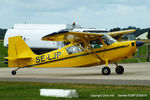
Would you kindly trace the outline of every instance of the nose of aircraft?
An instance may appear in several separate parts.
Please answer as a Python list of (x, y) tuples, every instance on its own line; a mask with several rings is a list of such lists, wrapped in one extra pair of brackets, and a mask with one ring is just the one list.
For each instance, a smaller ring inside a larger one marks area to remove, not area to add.
[(139, 47), (143, 45), (145, 43), (141, 41), (136, 41), (136, 46)]

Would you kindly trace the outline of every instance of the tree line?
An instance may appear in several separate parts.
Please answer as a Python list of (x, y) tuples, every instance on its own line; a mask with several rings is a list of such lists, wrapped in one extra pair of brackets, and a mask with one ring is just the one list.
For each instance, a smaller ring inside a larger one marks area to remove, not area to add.
[(0, 27), (0, 39), (4, 39), (5, 34), (7, 30), (8, 29), (1, 29)]
[[(150, 28), (147, 28), (143, 29), (137, 28), (133, 26), (130, 26), (126, 28), (121, 28), (119, 27), (110, 29), (109, 32), (119, 31), (124, 30), (132, 29), (136, 29), (136, 32), (132, 33), (133, 34), (137, 37), (142, 34), (146, 32), (148, 32), (147, 38), (150, 39)], [(4, 39), (5, 34), (7, 30), (8, 29), (1, 29), (0, 27), (0, 39)]]

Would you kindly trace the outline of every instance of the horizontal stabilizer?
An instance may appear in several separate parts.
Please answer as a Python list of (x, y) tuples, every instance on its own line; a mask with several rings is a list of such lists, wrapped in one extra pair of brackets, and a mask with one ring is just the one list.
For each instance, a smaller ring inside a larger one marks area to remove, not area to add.
[(11, 57), (5, 57), (5, 59), (12, 60), (21, 60), (26, 59), (27, 60), (33, 58), (31, 57), (19, 57), (15, 58)]

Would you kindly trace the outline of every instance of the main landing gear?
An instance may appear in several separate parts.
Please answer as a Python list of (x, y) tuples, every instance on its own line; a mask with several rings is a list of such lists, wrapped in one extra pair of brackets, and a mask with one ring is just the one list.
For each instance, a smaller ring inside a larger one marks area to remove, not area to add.
[(12, 75), (16, 75), (17, 70), (21, 69), (20, 68), (19, 66), (18, 68), (12, 71), (11, 73)]
[(111, 72), (110, 68), (107, 66), (108, 67), (103, 67), (102, 72), (103, 75), (109, 75)]
[(123, 74), (124, 73), (124, 69), (123, 66), (118, 65), (115, 61), (116, 69), (115, 70), (117, 74)]
[[(109, 75), (111, 72), (111, 70), (108, 66), (108, 62), (106, 60), (106, 67), (103, 67), (102, 70), (102, 74), (105, 75)], [(124, 73), (124, 69), (123, 66), (118, 65), (115, 61), (116, 69), (115, 70), (117, 74), (123, 74)]]
[(121, 66), (117, 66), (115, 70), (117, 74), (123, 74), (124, 72), (124, 68)]

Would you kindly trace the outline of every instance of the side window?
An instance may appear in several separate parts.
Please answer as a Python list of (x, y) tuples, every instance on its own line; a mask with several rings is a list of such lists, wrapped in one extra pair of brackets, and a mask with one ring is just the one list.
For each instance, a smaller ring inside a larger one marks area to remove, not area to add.
[(68, 54), (72, 54), (80, 52), (84, 51), (83, 50), (83, 48), (81, 44), (77, 44), (79, 45), (75, 45), (67, 48), (66, 49), (68, 53)]
[(104, 35), (102, 38), (106, 45), (110, 45), (114, 43), (115, 42), (117, 41), (115, 40), (110, 36), (108, 35)]
[(99, 48), (103, 47), (103, 46), (100, 40), (98, 39), (96, 40), (90, 41), (90, 44), (92, 48)]
[(104, 42), (106, 45), (110, 45), (108, 38), (105, 36), (102, 37), (102, 38)]

